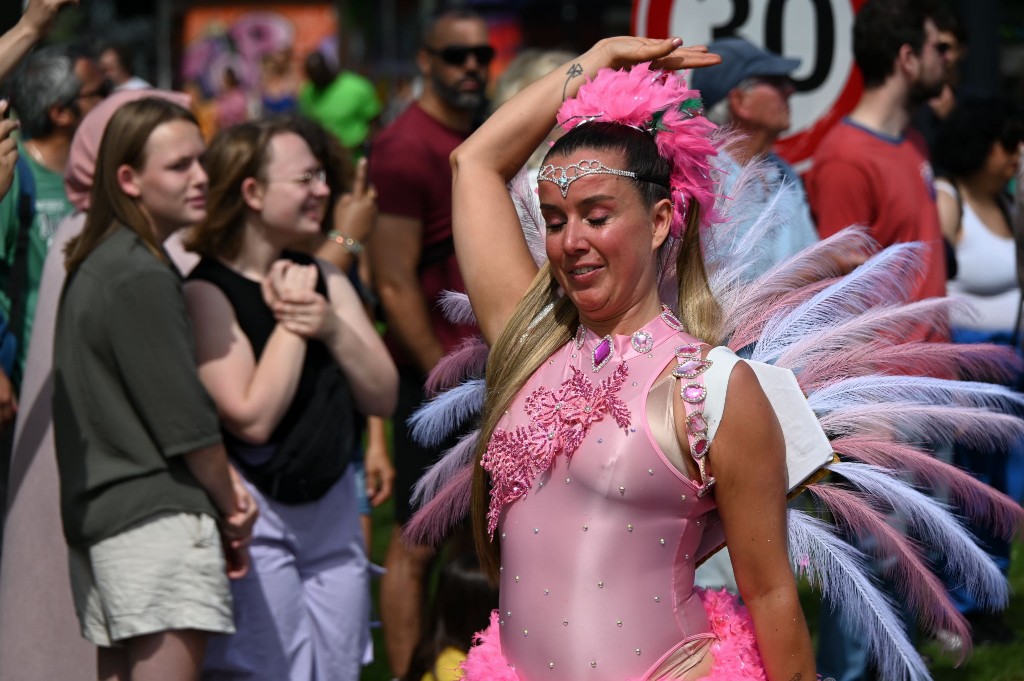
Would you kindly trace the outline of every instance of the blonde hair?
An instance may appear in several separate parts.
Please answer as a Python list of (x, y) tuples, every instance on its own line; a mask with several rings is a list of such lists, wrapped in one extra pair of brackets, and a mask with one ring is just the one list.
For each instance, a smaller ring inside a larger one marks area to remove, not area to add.
[[(567, 296), (560, 295), (550, 264), (546, 263), (541, 268), (490, 351), (486, 371), (486, 393), (479, 439), (475, 454), (471, 507), (474, 541), (481, 565), (493, 582), (498, 580), (500, 558), (498, 545), (488, 535), (486, 518), (489, 502), (489, 479), (480, 462), (499, 420), (534, 372), (556, 351), (571, 340), (579, 323), (578, 311)], [(700, 235), (700, 211), (695, 201), (690, 201), (688, 223), (681, 241), (676, 243), (667, 242), (661, 247), (666, 255), (674, 254), (680, 304), (675, 311), (689, 333), (713, 345), (720, 344), (721, 311), (710, 290), (703, 259)]]

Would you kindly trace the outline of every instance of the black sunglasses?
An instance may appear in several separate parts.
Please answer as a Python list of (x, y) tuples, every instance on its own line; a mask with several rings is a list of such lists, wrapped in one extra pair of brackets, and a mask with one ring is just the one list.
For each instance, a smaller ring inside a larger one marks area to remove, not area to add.
[(445, 63), (456, 66), (460, 66), (464, 64), (470, 55), (473, 55), (478, 64), (482, 66), (487, 66), (494, 58), (496, 53), (494, 48), (489, 45), (483, 45), (479, 46), (451, 46), (438, 49), (427, 47), (424, 48), (427, 52), (441, 58)]

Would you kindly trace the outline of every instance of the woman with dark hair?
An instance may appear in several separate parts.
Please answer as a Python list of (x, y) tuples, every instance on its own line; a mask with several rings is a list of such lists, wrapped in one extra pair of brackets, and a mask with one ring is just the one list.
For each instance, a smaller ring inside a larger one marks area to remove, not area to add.
[(257, 506), (230, 467), (222, 444), (216, 408), (196, 376), (194, 347), (178, 273), (161, 245), (175, 231), (205, 218), (207, 178), (200, 161), (205, 145), (190, 112), (164, 99), (147, 98), (125, 104), (110, 120), (100, 144), (84, 231), (66, 245), (67, 277), (57, 315), (54, 354), (53, 422), (61, 486), (62, 519), (68, 544), (72, 589), (83, 635), (99, 647), (98, 666), (100, 679), (197, 679), (208, 634), (233, 632), (228, 576), (243, 577), (248, 565), (246, 548)]
[[(958, 106), (940, 128), (936, 139), (934, 160), (943, 176), (936, 181), (938, 211), (944, 236), (953, 247), (956, 259), (956, 276), (946, 283), (949, 297), (970, 304), (954, 307), (950, 318), (954, 343), (992, 343), (1017, 346), (1021, 295), (1017, 267), (1017, 241), (1012, 229), (1011, 200), (1007, 189), (1018, 168), (1024, 131), (1021, 120), (1013, 117), (999, 101), (969, 101)], [(1022, 480), (1020, 452), (1012, 453), (1003, 447), (994, 449), (958, 442), (954, 450), (954, 461), (1000, 491), (1010, 492), (1011, 479)], [(954, 591), (954, 599), (971, 624), (974, 641), (1006, 642), (1014, 635), (999, 613), (991, 613), (961, 588)], [(1006, 575), (1010, 561), (1010, 543), (994, 536), (989, 529), (980, 526), (972, 529)], [(1019, 442), (1013, 447), (1019, 450), (1024, 444)]]
[(936, 182), (938, 211), (944, 235), (954, 247), (957, 263), (957, 276), (948, 282), (948, 295), (970, 301), (976, 312), (963, 309), (951, 319), (956, 332), (954, 339), (960, 342), (978, 342), (982, 340), (1008, 342), (1013, 331), (1020, 300), (1016, 268), (1016, 250), (1009, 211), (1011, 201), (1006, 187), (1017, 171), (1024, 131), (1020, 120), (1012, 118), (1006, 108), (993, 100), (962, 103), (947, 119), (938, 134), (934, 160), (942, 175)]
[(205, 670), (206, 679), (358, 680), (368, 634), (369, 572), (349, 464), (364, 415), (388, 416), (394, 405), (398, 374), (348, 278), (328, 263), (292, 250), (320, 232), (329, 194), (325, 170), (304, 139), (285, 123), (244, 123), (216, 135), (203, 159), (212, 180), (207, 217), (192, 230), (185, 245), (203, 256), (184, 288), (195, 327), (200, 376), (218, 406), (228, 450), (263, 511), (254, 529), (252, 573), (234, 584), (237, 635), (211, 643)]

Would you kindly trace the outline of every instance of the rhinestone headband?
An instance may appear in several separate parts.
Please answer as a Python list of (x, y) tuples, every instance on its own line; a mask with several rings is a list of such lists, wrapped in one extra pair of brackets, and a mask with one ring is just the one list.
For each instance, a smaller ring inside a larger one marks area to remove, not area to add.
[(568, 188), (574, 181), (590, 175), (607, 174), (637, 179), (637, 173), (630, 171), (610, 168), (597, 160), (584, 160), (564, 167), (551, 164), (543, 166), (540, 170), (537, 182), (544, 181), (550, 182), (559, 187), (563, 198), (567, 196)]
[[(582, 85), (576, 95), (563, 102), (557, 117), (560, 124), (566, 131), (593, 121), (610, 122), (643, 130), (653, 135), (660, 156), (668, 162), (671, 169), (668, 180), (640, 176), (635, 179), (669, 186), (674, 201), (674, 214), (670, 232), (673, 237), (680, 238), (687, 223), (689, 206), (692, 201), (701, 207), (702, 227), (722, 220), (715, 207), (718, 198), (712, 175), (711, 159), (717, 154), (716, 127), (702, 115), (700, 93), (689, 89), (681, 76), (650, 68), (650, 64), (640, 64), (628, 70), (601, 69), (595, 78)], [(594, 169), (584, 173), (570, 173), (567, 167), (564, 178), (552, 167), (544, 178), (543, 170), (540, 178), (557, 183), (565, 196), (571, 181), (586, 174), (598, 173), (625, 174), (625, 171)]]

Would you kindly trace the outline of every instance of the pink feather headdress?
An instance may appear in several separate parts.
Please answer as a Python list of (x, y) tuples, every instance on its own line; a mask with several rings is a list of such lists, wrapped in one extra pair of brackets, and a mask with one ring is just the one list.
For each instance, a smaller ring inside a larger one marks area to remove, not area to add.
[(686, 208), (691, 198), (701, 207), (702, 227), (719, 220), (715, 210), (716, 197), (711, 175), (710, 158), (718, 154), (713, 135), (717, 127), (704, 117), (699, 92), (688, 88), (682, 77), (675, 73), (651, 69), (649, 63), (644, 63), (627, 70), (601, 69), (593, 80), (581, 86), (576, 96), (563, 102), (557, 116), (558, 123), (567, 131), (581, 124), (596, 120), (632, 126), (649, 132), (653, 135), (660, 155), (671, 164), (670, 186), (675, 204), (675, 213), (670, 232), (675, 239), (681, 236), (686, 224)]

